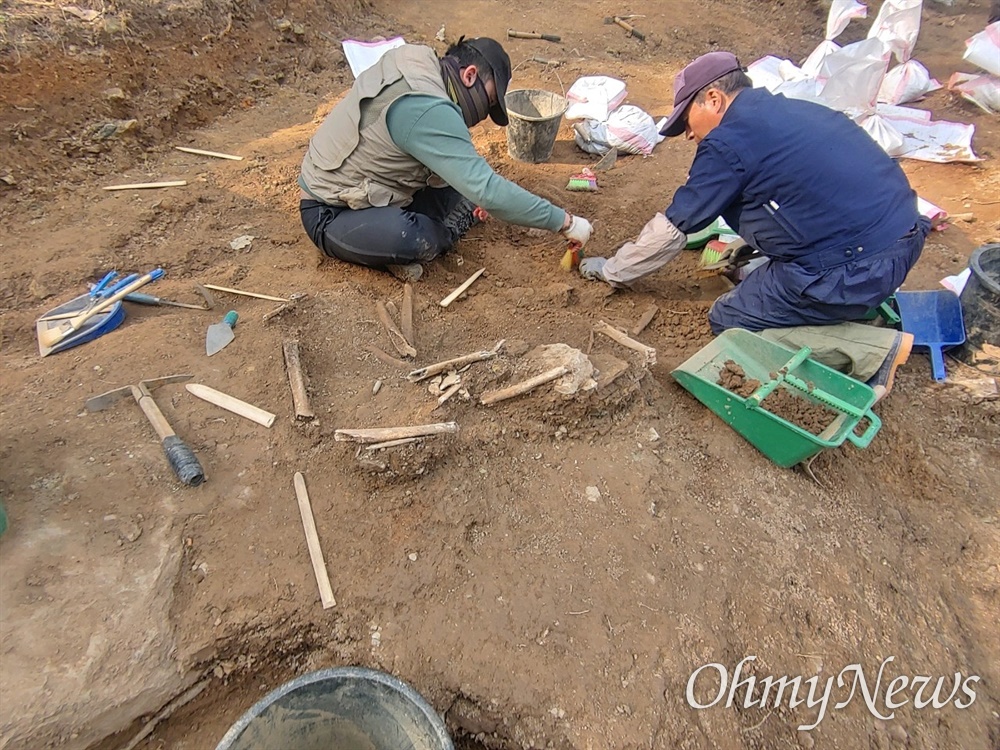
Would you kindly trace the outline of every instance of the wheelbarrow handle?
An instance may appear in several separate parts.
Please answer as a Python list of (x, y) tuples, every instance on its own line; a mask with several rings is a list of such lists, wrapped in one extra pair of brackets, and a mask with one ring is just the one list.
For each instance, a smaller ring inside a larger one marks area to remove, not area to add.
[(856, 447), (860, 449), (866, 448), (872, 441), (881, 428), (882, 423), (878, 416), (869, 409), (861, 418), (869, 420), (869, 425), (862, 435), (856, 435), (853, 429), (847, 433), (847, 439)]

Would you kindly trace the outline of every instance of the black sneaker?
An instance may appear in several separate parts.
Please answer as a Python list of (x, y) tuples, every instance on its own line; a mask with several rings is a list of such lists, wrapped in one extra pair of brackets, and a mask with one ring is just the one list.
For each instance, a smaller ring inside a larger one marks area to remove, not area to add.
[(480, 222), (474, 215), (476, 205), (471, 201), (462, 197), (458, 204), (444, 217), (443, 222), (446, 227), (451, 231), (454, 241), (458, 240), (474, 226)]
[(897, 368), (906, 362), (912, 350), (914, 339), (912, 334), (904, 332), (898, 332), (892, 347), (876, 373), (867, 382), (878, 394), (880, 400), (892, 387)]
[(408, 264), (390, 264), (385, 267), (394, 277), (401, 281), (412, 283), (417, 281), (422, 277), (423, 269), (420, 263), (415, 262)]

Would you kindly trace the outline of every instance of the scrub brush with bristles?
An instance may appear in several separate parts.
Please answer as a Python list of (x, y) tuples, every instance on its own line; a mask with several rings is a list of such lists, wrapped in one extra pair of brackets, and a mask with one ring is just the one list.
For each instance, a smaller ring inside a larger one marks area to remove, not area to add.
[(702, 251), (700, 263), (701, 267), (708, 267), (716, 265), (723, 259), (723, 255), (728, 247), (728, 243), (717, 240), (710, 240)]

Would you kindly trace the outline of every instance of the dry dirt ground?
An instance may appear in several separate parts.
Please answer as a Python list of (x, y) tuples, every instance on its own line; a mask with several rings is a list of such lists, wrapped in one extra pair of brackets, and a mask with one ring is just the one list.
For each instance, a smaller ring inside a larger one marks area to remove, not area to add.
[[(608, 74), (627, 80), (631, 101), (657, 116), (668, 112), (671, 78), (690, 57), (713, 48), (732, 48), (747, 62), (769, 52), (801, 60), (821, 38), (826, 9), (818, 2), (679, 0), (619, 6), (605, 0), (496, 2), (297, 0), (281, 3), (184, 0), (79, 3), (99, 14), (90, 22), (47, 1), (0, 4), (0, 311), (2, 315), (0, 488), (12, 525), (0, 541), (0, 748), (122, 748), (175, 696), (206, 679), (207, 687), (137, 744), (142, 750), (210, 748), (255, 699), (310, 668), (350, 664), (385, 669), (410, 683), (442, 713), (460, 748), (1000, 748), (1000, 650), (998, 643), (1000, 408), (953, 385), (934, 385), (925, 355), (915, 355), (878, 411), (885, 425), (869, 448), (826, 450), (813, 465), (822, 486), (799, 471), (777, 468), (674, 383), (669, 371), (711, 340), (704, 313), (722, 286), (697, 277), (690, 253), (631, 293), (613, 293), (558, 270), (559, 241), (494, 221), (476, 228), (416, 286), (417, 365), (508, 342), (505, 355), (468, 371), (474, 395), (517, 379), (531, 346), (561, 342), (585, 350), (595, 321), (630, 327), (650, 302), (662, 311), (640, 338), (660, 352), (655, 368), (600, 336), (592, 352), (629, 368), (614, 384), (582, 399), (539, 393), (489, 408), (455, 398), (436, 411), (433, 397), (365, 347), (391, 348), (375, 313), (376, 300), (401, 301), (402, 287), (392, 277), (321, 259), (299, 228), (294, 181), (308, 137), (351, 79), (338, 40), (397, 34), (441, 48), (435, 33), (504, 36), (507, 28), (559, 33), (563, 42), (510, 41), (516, 85), (560, 91), (581, 74)], [(690, 708), (684, 697), (689, 675), (706, 662), (734, 665), (751, 654), (757, 675), (829, 677), (860, 663), (871, 682), (888, 657), (883, 685), (897, 675), (980, 676), (971, 707), (901, 707), (889, 722), (876, 719), (859, 696), (807, 734), (795, 728), (816, 718), (816, 706)], [(608, 254), (665, 206), (694, 154), (690, 142), (664, 142), (650, 158), (622, 157), (594, 195), (564, 191), (569, 174), (594, 160), (576, 149), (565, 123), (550, 162), (535, 166), (511, 161), (502, 129), (475, 127), (474, 140), (499, 172), (595, 222), (594, 253)], [(995, 119), (943, 90), (924, 102), (938, 118), (974, 122), (981, 165), (903, 163), (921, 196), (975, 220), (933, 234), (906, 288), (927, 288), (964, 267), (972, 249), (998, 236), (1000, 129)], [(42, 359), (36, 349), (33, 319), (111, 269), (139, 271), (166, 269), (153, 294), (194, 302), (196, 281), (303, 298), (295, 310), (262, 323), (274, 303), (220, 294), (214, 312), (131, 306), (122, 328), (90, 344)], [(85, 398), (118, 386), (181, 372), (277, 413), (273, 429), (256, 426), (168, 384), (154, 393), (164, 414), (201, 459), (209, 479), (197, 489), (177, 484), (140, 409), (128, 401), (96, 415), (83, 411)], [(957, 0), (951, 7), (928, 2), (916, 54), (941, 81), (961, 66), (962, 41), (985, 24), (986, 3)], [(458, 421), (460, 433), (360, 460), (334, 429)], [(338, 605), (321, 609), (291, 483), (296, 470), (305, 475)], [(295, 422), (280, 349), (286, 338), (299, 339), (316, 420)], [(206, 328), (231, 306), (242, 315), (233, 344), (210, 360), (201, 348)], [(186, 179), (183, 189), (107, 193), (105, 184)], [(487, 272), (466, 297), (445, 310), (437, 301), (479, 266)], [(640, 13), (645, 45), (602, 19), (615, 13)], [(177, 152), (175, 144), (241, 154), (243, 162), (210, 160)], [(135, 118), (131, 130), (101, 141), (102, 124)], [(840, 41), (862, 38), (868, 25), (857, 21)], [(232, 251), (229, 241), (250, 234), (252, 246)], [(556, 69), (528, 60), (535, 55), (563, 62)]]

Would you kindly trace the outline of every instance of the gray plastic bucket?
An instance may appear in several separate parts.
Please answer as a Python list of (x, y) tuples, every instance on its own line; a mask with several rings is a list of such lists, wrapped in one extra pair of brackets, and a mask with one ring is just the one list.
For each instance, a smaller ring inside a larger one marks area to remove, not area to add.
[(566, 98), (558, 94), (542, 90), (525, 89), (508, 91), (505, 100), (509, 121), (507, 132), (509, 154), (514, 158), (524, 162), (535, 163), (545, 162), (550, 158), (563, 115), (569, 104)]
[(320, 670), (302, 676), (277, 688), (255, 704), (232, 726), (217, 746), (218, 750), (455, 750), (440, 717), (412, 688), (393, 676), (369, 669), (346, 667)]
[(971, 274), (960, 297), (966, 331), (966, 345), (956, 353), (958, 358), (970, 364), (975, 362), (977, 350), (982, 350), (984, 343), (1000, 347), (1000, 243), (991, 243), (980, 247), (972, 253), (969, 263)]

